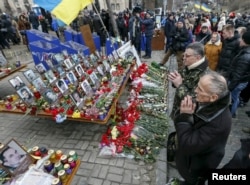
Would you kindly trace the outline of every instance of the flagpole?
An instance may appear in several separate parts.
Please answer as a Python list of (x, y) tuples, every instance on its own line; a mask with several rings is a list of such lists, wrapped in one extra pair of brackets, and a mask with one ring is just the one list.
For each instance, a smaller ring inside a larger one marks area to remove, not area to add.
[(102, 25), (103, 25), (105, 31), (110, 41), (112, 48), (114, 48), (114, 49), (118, 56), (119, 56), (116, 49), (115, 48), (110, 36), (106, 28), (106, 26), (105, 26), (103, 21), (100, 15), (100, 14), (97, 9), (94, 3), (92, 3), (93, 6), (100, 20)]
[(110, 36), (103, 21), (101, 17), (99, 12), (98, 11), (94, 3), (92, 3), (93, 6), (97, 14), (100, 19), (102, 26), (103, 26), (106, 33), (109, 39), (110, 39)]

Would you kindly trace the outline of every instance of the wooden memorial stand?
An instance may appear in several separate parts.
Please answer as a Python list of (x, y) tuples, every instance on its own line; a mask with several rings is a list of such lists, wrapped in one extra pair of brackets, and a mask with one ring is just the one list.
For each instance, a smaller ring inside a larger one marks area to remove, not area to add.
[(12, 70), (1, 76), (0, 77), (0, 81), (12, 74), (19, 71), (20, 70), (26, 67), (28, 65), (24, 64), (19, 67), (13, 70)]
[[(117, 103), (126, 85), (131, 73), (133, 68), (135, 64), (131, 64), (129, 71), (128, 71), (122, 84), (121, 85), (117, 95), (113, 101), (113, 102), (110, 109), (105, 118), (106, 119), (100, 120), (102, 119), (88, 119), (83, 117), (81, 118), (74, 118), (71, 116), (67, 116), (67, 120), (72, 120), (76, 121), (92, 123), (103, 124), (107, 124), (107, 123), (111, 116), (112, 115), (115, 113)], [(10, 109), (6, 109), (4, 104), (0, 105), (0, 112), (18, 114), (27, 114), (27, 112), (24, 112), (19, 109), (16, 108), (15, 105), (12, 106), (13, 108), (9, 110)], [(48, 118), (52, 118), (52, 115), (49, 113), (44, 112), (43, 110), (37, 110), (36, 114), (32, 115), (35, 116)], [(31, 115), (33, 114), (28, 114)], [(14, 105), (14, 102), (13, 103)]]
[(152, 50), (164, 50), (165, 44), (164, 39), (165, 41), (165, 37), (163, 29), (155, 29), (155, 31), (154, 35), (152, 39)]

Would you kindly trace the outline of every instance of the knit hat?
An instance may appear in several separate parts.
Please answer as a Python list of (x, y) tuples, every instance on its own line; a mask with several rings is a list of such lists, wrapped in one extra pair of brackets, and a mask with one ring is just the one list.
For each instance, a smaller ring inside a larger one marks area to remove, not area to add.
[(150, 15), (151, 16), (155, 15), (154, 14), (152, 11), (148, 10), (147, 11), (146, 13)]
[(242, 40), (248, 45), (250, 45), (250, 31), (245, 32), (242, 36)]
[(201, 26), (201, 28), (207, 27), (208, 29), (209, 27), (207, 23), (203, 23)]

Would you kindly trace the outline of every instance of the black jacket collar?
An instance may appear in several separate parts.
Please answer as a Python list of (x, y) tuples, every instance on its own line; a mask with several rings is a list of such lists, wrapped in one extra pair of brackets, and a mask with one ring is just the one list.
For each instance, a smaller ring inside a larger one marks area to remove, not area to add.
[(196, 116), (205, 121), (205, 122), (209, 122), (221, 114), (229, 105), (231, 101), (230, 93), (228, 92), (225, 96), (221, 98), (214, 102), (206, 104), (202, 104), (198, 105), (196, 112), (195, 111), (195, 116)]

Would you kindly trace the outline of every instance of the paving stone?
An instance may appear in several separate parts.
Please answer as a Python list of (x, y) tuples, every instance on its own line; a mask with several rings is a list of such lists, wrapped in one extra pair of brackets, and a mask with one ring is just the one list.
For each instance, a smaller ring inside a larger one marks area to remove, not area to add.
[(97, 154), (98, 156), (97, 152), (93, 151), (95, 152), (92, 151), (91, 155), (88, 161), (89, 162), (94, 163), (96, 160)]
[(122, 175), (124, 171), (124, 169), (123, 168), (113, 167), (112, 165), (109, 169), (109, 173), (114, 173), (115, 174)]
[[(79, 181), (77, 185), (87, 185), (88, 184), (87, 181), (87, 177), (80, 177)], [(72, 183), (72, 185), (73, 185), (73, 184)]]
[(94, 164), (93, 169), (92, 167), (92, 172), (91, 176), (94, 177), (98, 177), (99, 173), (101, 173), (101, 171), (102, 165), (100, 164)]
[(113, 158), (109, 159), (109, 165), (113, 166), (117, 165), (117, 158)]
[(124, 165), (124, 159), (122, 158), (118, 158), (117, 161), (116, 166), (119, 167), (123, 167)]
[(81, 168), (78, 169), (76, 174), (79, 175), (86, 177), (92, 176), (91, 175), (92, 170)]
[(111, 185), (111, 181), (108, 180), (104, 180), (103, 185)]
[(124, 175), (123, 173), (123, 178), (122, 183), (129, 184), (131, 183), (132, 179), (132, 171), (130, 170), (125, 170)]
[(96, 158), (95, 163), (102, 164), (108, 164), (109, 163), (109, 159), (101, 158)]
[(95, 185), (102, 185), (103, 184), (103, 180), (101, 179), (91, 177), (88, 181), (88, 184)]
[(138, 169), (138, 166), (134, 164), (126, 163), (124, 165), (125, 170), (126, 169), (134, 170)]
[(109, 166), (102, 166), (101, 170), (98, 177), (102, 179), (106, 179), (106, 177), (108, 173)]
[(108, 173), (107, 175), (107, 179), (111, 181), (117, 182), (121, 182), (122, 180), (122, 175), (112, 174), (113, 173)]
[(89, 158), (90, 157), (92, 152), (88, 151), (86, 151), (82, 159), (82, 161), (86, 161), (87, 162)]

